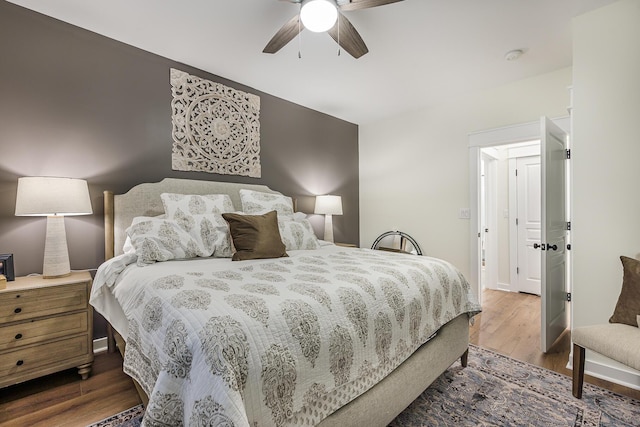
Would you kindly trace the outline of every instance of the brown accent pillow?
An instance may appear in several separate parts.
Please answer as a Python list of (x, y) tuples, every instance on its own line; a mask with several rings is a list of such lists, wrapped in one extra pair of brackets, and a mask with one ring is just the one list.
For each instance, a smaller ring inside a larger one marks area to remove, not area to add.
[(235, 248), (232, 258), (233, 261), (243, 260), (287, 257), (286, 248), (282, 241), (279, 230), (276, 211), (271, 211), (262, 215), (246, 215), (231, 213), (226, 213), (222, 214), (223, 218), (228, 222), (233, 245)]
[(623, 280), (622, 289), (613, 314), (609, 320), (610, 323), (621, 323), (633, 326), (638, 327), (638, 317), (640, 314), (640, 261), (632, 258), (620, 256), (623, 266)]

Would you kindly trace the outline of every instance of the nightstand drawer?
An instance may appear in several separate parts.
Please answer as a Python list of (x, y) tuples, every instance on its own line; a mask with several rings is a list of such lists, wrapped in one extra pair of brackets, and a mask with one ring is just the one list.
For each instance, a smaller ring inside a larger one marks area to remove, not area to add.
[(65, 360), (70, 360), (84, 356), (89, 353), (88, 344), (88, 337), (85, 335), (72, 338), (39, 345), (31, 346), (0, 354), (0, 378), (11, 376), (18, 376), (33, 370), (45, 368), (49, 365), (59, 365), (63, 364)]
[(22, 346), (50, 340), (61, 337), (82, 333), (88, 330), (88, 312), (80, 312), (74, 314), (55, 317), (40, 320), (28, 321), (3, 327), (0, 327), (0, 351), (17, 348)]
[(87, 283), (77, 283), (68, 285), (4, 292), (0, 301), (0, 323), (6, 323), (18, 321), (54, 314), (78, 310), (86, 309), (88, 302), (87, 287)]

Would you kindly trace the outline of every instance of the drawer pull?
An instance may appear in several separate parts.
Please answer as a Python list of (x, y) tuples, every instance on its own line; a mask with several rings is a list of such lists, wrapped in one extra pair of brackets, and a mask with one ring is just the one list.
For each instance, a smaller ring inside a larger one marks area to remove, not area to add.
[(22, 309), (20, 308), (16, 308), (14, 311), (15, 314), (17, 314), (21, 313)]
[(24, 361), (22, 360), (18, 360), (16, 364), (18, 366), (20, 366), (24, 364)]
[(24, 336), (20, 333), (18, 333), (15, 337), (16, 340), (18, 340), (22, 338)]

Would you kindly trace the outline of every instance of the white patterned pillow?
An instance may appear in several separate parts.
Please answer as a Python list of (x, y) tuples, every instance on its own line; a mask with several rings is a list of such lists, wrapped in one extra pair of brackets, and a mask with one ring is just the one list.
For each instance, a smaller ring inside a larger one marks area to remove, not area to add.
[(287, 251), (292, 250), (314, 250), (320, 247), (317, 238), (309, 221), (305, 218), (293, 220), (278, 218), (278, 225), (282, 241), (285, 245)]
[(165, 212), (168, 218), (179, 219), (183, 216), (208, 214), (213, 213), (225, 213), (235, 211), (229, 195), (225, 194), (197, 195), (190, 195), (170, 193), (162, 193), (161, 197)]
[(136, 217), (126, 232), (138, 257), (138, 265), (143, 266), (159, 261), (166, 261), (174, 259), (186, 259), (198, 257), (207, 257), (211, 255), (201, 242), (196, 239), (175, 221), (166, 219), (147, 217)]
[[(214, 214), (194, 215), (190, 217), (188, 232), (196, 239), (200, 241), (207, 250), (211, 251), (212, 256), (220, 258), (231, 258), (233, 253), (232, 249), (231, 240), (228, 223), (224, 219), (220, 213), (212, 213)], [(181, 225), (185, 227), (184, 220)]]
[(261, 215), (269, 212), (275, 210), (279, 218), (291, 217), (294, 213), (293, 206), (293, 202), (291, 197), (285, 196), (280, 194), (260, 192), (251, 190), (242, 189), (239, 192), (242, 204), (242, 209), (246, 214), (255, 215)]
[(207, 251), (215, 257), (228, 258), (232, 256), (231, 242), (228, 225), (221, 215), (223, 213), (234, 212), (232, 201), (227, 194), (203, 195), (188, 195), (169, 193), (162, 193), (161, 197), (167, 217), (175, 221), (200, 242)]

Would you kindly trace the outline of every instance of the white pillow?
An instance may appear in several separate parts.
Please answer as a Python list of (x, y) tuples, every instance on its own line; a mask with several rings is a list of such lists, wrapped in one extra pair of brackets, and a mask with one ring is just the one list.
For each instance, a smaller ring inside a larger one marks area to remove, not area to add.
[(229, 258), (233, 255), (230, 232), (228, 224), (224, 219), (221, 214), (217, 213), (212, 214), (198, 215), (193, 215), (189, 218), (193, 219), (192, 227), (189, 231), (192, 237), (201, 242), (206, 249), (211, 251), (212, 256), (220, 258)]
[(131, 242), (131, 238), (127, 235), (125, 242), (123, 246), (123, 254), (128, 254), (135, 253), (135, 249), (132, 244)]
[(168, 218), (175, 218), (181, 215), (199, 215), (213, 213), (222, 213), (233, 212), (234, 208), (229, 195), (225, 194), (195, 195), (168, 193), (162, 193), (161, 197), (165, 212)]
[(287, 251), (292, 250), (314, 250), (320, 247), (317, 238), (309, 221), (305, 218), (295, 220), (289, 219), (284, 219), (278, 218), (278, 225), (282, 241), (285, 245)]
[[(123, 254), (135, 254), (136, 251), (131, 242), (131, 239), (127, 234), (125, 242), (123, 246)], [(166, 215), (162, 214), (155, 217), (156, 218), (166, 218)]]
[(144, 217), (136, 217), (126, 232), (138, 257), (137, 263), (141, 266), (151, 264), (157, 261), (166, 261), (174, 259), (186, 259), (198, 257), (207, 257), (211, 255), (201, 242), (196, 239), (175, 221), (167, 219)]
[(202, 246), (214, 256), (227, 258), (232, 256), (231, 242), (228, 225), (221, 215), (223, 213), (234, 212), (232, 201), (229, 196), (225, 194), (201, 195), (188, 195), (169, 193), (162, 193), (161, 197), (167, 218), (174, 220), (194, 238), (200, 242)]
[(294, 214), (292, 197), (285, 196), (280, 194), (260, 192), (244, 189), (239, 191), (242, 204), (242, 209), (246, 214), (255, 215), (261, 215), (269, 212), (275, 210), (280, 219), (290, 217)]

